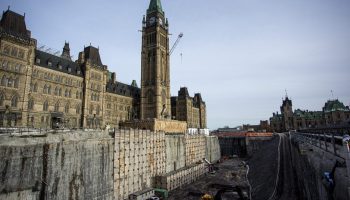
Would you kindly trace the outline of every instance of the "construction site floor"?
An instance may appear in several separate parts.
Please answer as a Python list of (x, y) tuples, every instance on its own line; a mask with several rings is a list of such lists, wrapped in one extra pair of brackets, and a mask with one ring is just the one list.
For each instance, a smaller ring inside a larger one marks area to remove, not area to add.
[[(181, 199), (188, 200), (200, 200), (204, 194), (208, 194), (214, 197), (220, 189), (224, 188), (227, 186), (235, 187), (238, 186), (243, 190), (244, 196), (248, 195), (249, 188), (246, 176), (247, 169), (244, 162), (238, 158), (225, 160), (223, 163), (214, 164), (215, 173), (207, 173), (201, 177), (195, 182), (188, 185), (183, 186), (169, 193), (169, 200), (177, 200)], [(231, 192), (233, 191), (222, 194), (222, 200), (231, 199), (229, 200), (239, 199), (239, 196), (237, 192)]]

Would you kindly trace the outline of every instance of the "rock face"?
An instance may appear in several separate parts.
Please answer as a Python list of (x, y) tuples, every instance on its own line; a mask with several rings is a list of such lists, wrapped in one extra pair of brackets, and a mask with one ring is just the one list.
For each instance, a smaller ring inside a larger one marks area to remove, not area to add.
[(90, 131), (83, 132), (79, 131), (59, 133), (34, 134), (18, 136), (0, 135), (0, 200), (5, 199), (13, 200), (23, 199), (127, 199), (131, 193), (155, 186), (155, 176), (165, 176), (172, 172), (178, 173), (184, 170), (194, 170), (198, 167), (197, 163), (206, 158), (212, 162), (217, 161), (220, 157), (219, 143), (217, 137), (207, 137), (203, 135), (167, 135), (163, 133), (153, 133), (148, 131), (122, 130), (110, 135), (106, 132)]

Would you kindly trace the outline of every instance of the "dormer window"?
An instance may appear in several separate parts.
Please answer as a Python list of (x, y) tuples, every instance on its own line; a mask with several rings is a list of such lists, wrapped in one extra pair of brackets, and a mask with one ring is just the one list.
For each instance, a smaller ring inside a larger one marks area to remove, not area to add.
[(81, 73), (80, 69), (79, 71), (78, 69), (77, 74), (80, 75)]
[(52, 67), (52, 62), (50, 61), (48, 61), (48, 66), (51, 67)]
[(67, 68), (68, 72), (71, 72), (71, 68), (69, 67)]
[(36, 58), (36, 63), (39, 64), (40, 64), (40, 58)]

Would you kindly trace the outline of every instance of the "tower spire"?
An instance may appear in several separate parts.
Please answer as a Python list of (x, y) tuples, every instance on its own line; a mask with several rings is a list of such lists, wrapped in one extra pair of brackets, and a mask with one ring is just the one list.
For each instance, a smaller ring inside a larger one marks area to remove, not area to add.
[(161, 0), (151, 0), (149, 6), (148, 11), (147, 9), (147, 13), (150, 13), (156, 11), (161, 13), (164, 14), (163, 10), (162, 9)]

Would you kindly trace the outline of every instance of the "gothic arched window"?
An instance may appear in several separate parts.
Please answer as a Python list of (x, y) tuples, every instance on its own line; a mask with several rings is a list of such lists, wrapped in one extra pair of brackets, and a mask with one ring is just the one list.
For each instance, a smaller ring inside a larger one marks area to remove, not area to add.
[(96, 110), (96, 115), (100, 115), (100, 107), (101, 106), (97, 105)]
[(48, 111), (48, 107), (49, 107), (48, 101), (45, 101), (43, 105), (43, 111)]
[(32, 99), (31, 98), (28, 102), (28, 110), (33, 110), (34, 106), (34, 100)]
[(147, 102), (149, 103), (153, 103), (154, 99), (153, 101), (153, 91), (152, 90), (148, 90), (147, 95)]
[(81, 109), (80, 104), (77, 104), (76, 107), (76, 114), (80, 114)]
[(0, 93), (0, 106), (3, 106), (4, 104), (5, 97), (3, 93)]
[(3, 74), (1, 81), (1, 85), (3, 86), (7, 86), (7, 77), (4, 75)]
[(57, 112), (59, 112), (59, 108), (60, 106), (59, 102), (57, 102), (54, 107), (54, 111)]
[(90, 105), (89, 114), (92, 114), (94, 109), (93, 105)]
[(14, 95), (11, 100), (11, 107), (12, 107), (16, 108), (18, 105), (18, 99), (19, 99), (17, 95)]
[(65, 107), (65, 113), (69, 113), (69, 104), (67, 103)]
[(38, 86), (36, 82), (34, 85), (34, 92), (37, 92), (38, 88)]
[(19, 77), (17, 77), (14, 81), (14, 87), (17, 88), (19, 87)]

